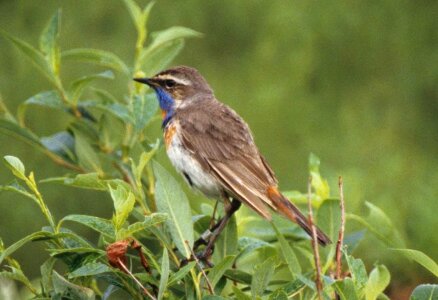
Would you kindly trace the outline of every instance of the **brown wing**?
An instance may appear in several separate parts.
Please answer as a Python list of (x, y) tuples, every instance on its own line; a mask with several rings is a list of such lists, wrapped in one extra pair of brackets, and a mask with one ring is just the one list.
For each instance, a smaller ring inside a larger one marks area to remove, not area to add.
[(185, 145), (198, 159), (205, 168), (209, 168), (217, 179), (221, 182), (225, 190), (231, 195), (248, 205), (265, 218), (272, 219), (268, 207), (275, 209), (271, 201), (266, 195), (267, 189), (271, 186), (276, 186), (277, 182), (273, 172), (262, 157), (254, 143), (251, 133), (246, 123), (232, 110), (226, 106), (214, 100), (204, 100), (194, 108), (190, 105), (190, 111), (181, 108), (177, 114), (182, 131), (182, 141)]

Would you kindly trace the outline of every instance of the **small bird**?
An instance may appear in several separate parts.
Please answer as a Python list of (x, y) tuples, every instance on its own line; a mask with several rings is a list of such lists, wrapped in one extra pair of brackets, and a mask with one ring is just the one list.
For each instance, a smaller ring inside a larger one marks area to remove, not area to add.
[[(174, 167), (181, 173), (190, 186), (202, 192), (207, 197), (222, 200), (224, 204), (225, 214), (212, 228), (204, 254), (207, 256), (212, 253), (212, 248), (216, 239), (233, 213), (239, 209), (242, 202), (266, 219), (271, 220), (271, 210), (300, 225), (311, 236), (311, 228), (307, 219), (294, 204), (279, 192), (277, 179), (273, 171), (256, 146), (250, 130), (245, 121), (233, 110), (216, 99), (212, 89), (204, 78), (196, 69), (185, 66), (178, 66), (161, 72), (150, 78), (134, 78), (135, 81), (149, 85), (156, 93), (162, 113), (162, 125), (167, 154)], [(325, 245), (331, 243), (330, 238), (316, 227), (317, 238), (320, 244)]]

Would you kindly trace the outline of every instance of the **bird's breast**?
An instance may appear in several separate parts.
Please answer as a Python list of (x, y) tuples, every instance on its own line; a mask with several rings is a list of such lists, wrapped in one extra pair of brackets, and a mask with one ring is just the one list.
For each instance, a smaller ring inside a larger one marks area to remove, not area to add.
[(177, 121), (173, 121), (167, 125), (164, 131), (164, 138), (167, 154), (172, 164), (178, 172), (182, 174), (190, 186), (204, 193), (208, 197), (215, 198), (219, 198), (221, 189), (220, 185), (216, 178), (207, 170), (204, 169), (193, 154), (183, 145), (181, 137), (181, 130)]

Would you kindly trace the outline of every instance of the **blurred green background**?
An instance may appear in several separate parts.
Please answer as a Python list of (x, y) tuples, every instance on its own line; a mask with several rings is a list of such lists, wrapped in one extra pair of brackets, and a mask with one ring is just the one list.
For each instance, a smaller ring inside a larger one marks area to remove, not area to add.
[[(434, 229), (438, 224), (438, 97), (437, 1), (346, 1), (183, 1), (161, 0), (156, 3), (149, 21), (149, 30), (154, 31), (177, 25), (185, 26), (203, 33), (204, 38), (188, 40), (184, 50), (174, 63), (195, 66), (209, 81), (218, 98), (235, 109), (249, 123), (260, 149), (276, 171), (283, 190), (305, 190), (307, 175), (307, 158), (311, 151), (321, 158), (323, 175), (329, 179), (335, 196), (337, 176), (344, 176), (347, 211), (366, 214), (363, 201), (370, 201), (383, 209), (399, 229), (409, 248), (419, 249), (438, 261), (438, 235)], [(0, 28), (36, 46), (40, 32), (57, 7), (62, 8), (61, 46), (63, 50), (79, 47), (97, 48), (113, 51), (125, 60), (132, 61), (136, 32), (122, 1), (49, 0), (17, 1), (0, 1)], [(11, 110), (15, 111), (19, 103), (40, 91), (50, 89), (50, 85), (9, 42), (0, 39), (0, 94)], [(45, 183), (40, 187), (57, 218), (72, 213), (92, 214), (109, 217), (112, 207), (106, 196)], [(0, 197), (0, 235), (7, 245), (38, 228), (45, 222), (34, 204), (14, 195), (2, 193)], [(387, 250), (383, 245), (369, 237), (367, 242), (361, 244), (359, 251), (369, 265), (378, 260), (389, 265), (394, 280), (392, 289), (408, 288), (419, 282), (433, 280), (426, 271)], [(66, 173), (45, 157), (18, 141), (0, 134), (0, 155), (12, 154), (21, 158), (29, 170), (37, 170), (37, 179)], [(49, 135), (62, 128), (68, 120), (52, 111), (37, 108), (28, 114), (27, 125), (41, 135)], [(33, 245), (17, 253), (17, 258), (22, 261), (24, 269), (36, 275), (43, 259), (35, 255), (42, 248)], [(67, 80), (80, 74), (91, 73), (93, 66), (69, 63), (63, 65), (63, 75)], [(116, 76), (116, 82), (100, 84), (121, 97), (128, 79)], [(5, 183), (12, 179), (5, 167), (0, 168), (0, 182)], [(155, 126), (153, 135), (159, 136), (159, 126)]]

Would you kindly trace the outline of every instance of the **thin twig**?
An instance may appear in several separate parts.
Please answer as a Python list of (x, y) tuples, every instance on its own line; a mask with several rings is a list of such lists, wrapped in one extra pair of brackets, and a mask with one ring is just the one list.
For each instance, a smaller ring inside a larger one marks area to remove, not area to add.
[(188, 248), (190, 249), (191, 253), (191, 254), (196, 262), (197, 265), (206, 281), (208, 289), (211, 295), (214, 295), (214, 291), (212, 285), (207, 276), (198, 259), (196, 255), (191, 248), (189, 242), (186, 240), (185, 242)]
[(308, 218), (309, 225), (311, 228), (312, 234), (312, 238), (311, 242), (314, 255), (316, 271), (316, 277), (315, 282), (317, 290), (318, 298), (318, 299), (322, 300), (322, 289), (321, 272), (320, 255), (319, 257), (318, 242), (316, 228), (314, 224), (313, 215), (313, 213), (311, 201), (311, 188), (312, 176), (309, 176), (308, 183), (308, 195), (307, 195), (309, 215)]
[(87, 171), (81, 167), (70, 163), (64, 160), (58, 156), (49, 151), (44, 149), (43, 152), (45, 154), (55, 163), (65, 168), (70, 169), (79, 173), (84, 173)]
[(124, 264), (120, 259), (121, 258), (117, 258), (119, 264), (126, 273), (130, 275), (133, 280), (137, 283), (137, 285), (141, 288), (145, 295), (154, 300), (156, 300), (156, 297), (153, 296), (141, 283), (130, 271)]
[(338, 183), (340, 198), (341, 220), (341, 224), (339, 232), (338, 239), (336, 247), (336, 272), (335, 279), (340, 279), (341, 277), (342, 264), (341, 260), (342, 256), (342, 251), (344, 237), (345, 225), (345, 208), (344, 201), (343, 184), (343, 180), (341, 176), (340, 175)]

